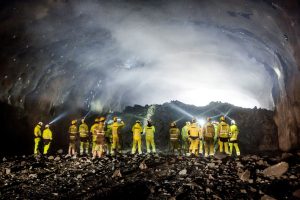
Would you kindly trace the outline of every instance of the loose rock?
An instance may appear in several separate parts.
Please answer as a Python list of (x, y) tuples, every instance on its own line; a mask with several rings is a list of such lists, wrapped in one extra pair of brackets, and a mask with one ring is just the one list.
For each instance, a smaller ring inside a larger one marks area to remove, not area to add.
[(283, 175), (288, 169), (289, 167), (288, 163), (284, 162), (281, 162), (277, 164), (269, 167), (267, 168), (263, 171), (264, 176), (272, 176), (279, 177)]

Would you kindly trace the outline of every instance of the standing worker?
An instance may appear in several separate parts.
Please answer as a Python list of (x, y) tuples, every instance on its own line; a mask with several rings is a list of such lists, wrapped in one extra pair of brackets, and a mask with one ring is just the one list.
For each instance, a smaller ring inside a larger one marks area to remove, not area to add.
[(69, 145), (68, 154), (69, 156), (73, 156), (76, 157), (76, 148), (77, 136), (78, 132), (76, 124), (77, 122), (77, 120), (72, 120), (71, 122), (71, 126), (70, 126), (68, 131), (69, 135)]
[(89, 140), (89, 134), (88, 136), (89, 131), (88, 126), (85, 122), (85, 119), (82, 119), (79, 128), (80, 145), (80, 155), (86, 154), (86, 155), (88, 154)]
[(218, 129), (217, 131), (219, 139), (219, 149), (222, 154), (223, 150), (223, 145), (224, 147), (226, 155), (227, 154), (229, 154), (228, 146), (229, 134), (230, 130), (230, 126), (226, 123), (225, 118), (224, 116), (221, 116), (219, 126), (218, 124)]
[(147, 153), (151, 153), (151, 147), (152, 149), (152, 153), (156, 153), (156, 150), (154, 138), (155, 128), (152, 124), (151, 120), (147, 120), (147, 125), (148, 126), (144, 127), (144, 131), (146, 140)]
[(180, 153), (181, 153), (180, 150), (179, 140), (180, 138), (180, 131), (176, 126), (176, 122), (172, 122), (170, 125), (170, 131), (169, 129), (170, 139), (170, 143), (169, 147), (171, 152), (174, 154), (175, 154), (175, 150), (176, 150)]
[(92, 143), (91, 141), (92, 145), (91, 152), (93, 152), (96, 144), (96, 140), (97, 136), (95, 131), (94, 131), (97, 127), (99, 124), (99, 120), (100, 119), (96, 118), (94, 124), (91, 126), (90, 131), (92, 138)]
[(116, 117), (113, 118), (113, 123), (110, 127), (112, 131), (112, 155), (115, 155), (117, 151), (119, 153), (121, 149), (120, 140), (120, 133), (121, 127), (122, 129), (125, 125), (123, 121), (122, 120), (118, 120), (118, 118)]
[(236, 155), (239, 156), (240, 156), (240, 151), (238, 145), (238, 138), (239, 130), (236, 124), (235, 120), (233, 120), (231, 121), (230, 132), (230, 138), (229, 143), (230, 151), (229, 149), (230, 155), (232, 155), (233, 149), (233, 147), (235, 147)]
[(204, 125), (202, 130), (204, 141), (205, 153), (205, 157), (209, 156), (207, 155), (213, 156), (214, 154), (214, 142), (215, 130), (213, 124), (211, 123), (211, 119), (209, 116), (207, 119), (207, 123)]
[(192, 122), (188, 130), (188, 134), (190, 139), (191, 144), (190, 145), (190, 149), (189, 147), (190, 152), (192, 155), (196, 155), (197, 157), (198, 153), (199, 142), (200, 134), (200, 128), (196, 122), (196, 118), (195, 120), (193, 117)]
[(218, 143), (218, 136), (217, 132), (219, 123), (215, 121), (212, 122), (212, 123), (214, 127), (215, 131), (214, 142), (214, 152), (217, 152), (219, 144)]
[(37, 155), (39, 152), (39, 145), (41, 140), (42, 134), (41, 127), (42, 129), (43, 124), (44, 123), (40, 122), (35, 126), (34, 131), (34, 144), (35, 142), (34, 151), (34, 155)]
[(50, 127), (48, 123), (45, 127), (45, 131), (44, 129), (42, 136), (44, 145), (44, 149), (43, 154), (46, 155), (48, 154), (48, 151), (50, 147), (51, 141), (52, 143), (52, 130), (51, 132)]
[[(96, 133), (96, 138), (95, 145), (94, 149), (92, 153), (93, 155), (93, 159), (98, 158), (96, 157), (101, 158), (104, 152), (105, 140), (105, 135), (104, 128), (100, 125), (98, 126), (94, 129), (95, 135)], [(100, 120), (99, 124), (104, 123), (105, 119), (101, 122), (101, 117)]]
[[(111, 128), (110, 124), (111, 125), (110, 121), (106, 123), (105, 124), (105, 129), (104, 127), (105, 135), (106, 150), (106, 154), (109, 155), (111, 154), (112, 146), (112, 132)], [(112, 120), (111, 121), (112, 123)]]
[(189, 153), (189, 138), (188, 131), (190, 124), (190, 122), (186, 122), (186, 125), (182, 128), (181, 133), (181, 138), (183, 153), (183, 154), (187, 155), (185, 154)]
[(141, 139), (141, 135), (143, 131), (141, 124), (141, 123), (138, 119), (135, 124), (134, 124), (132, 128), (133, 138), (132, 150), (132, 154), (135, 154), (137, 146), (138, 148), (138, 153), (141, 154), (142, 154), (141, 145), (142, 145), (141, 142), (142, 142)]

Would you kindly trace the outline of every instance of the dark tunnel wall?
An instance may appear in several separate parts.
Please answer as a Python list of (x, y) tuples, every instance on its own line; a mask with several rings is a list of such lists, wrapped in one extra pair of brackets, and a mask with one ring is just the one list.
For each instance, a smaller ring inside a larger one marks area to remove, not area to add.
[[(40, 30), (38, 37), (32, 36), (27, 27), (40, 27), (46, 14), (53, 17), (57, 29), (64, 29), (59, 21), (60, 18), (71, 24), (78, 20), (79, 25), (85, 24), (86, 18), (73, 18), (67, 14), (72, 8), (72, 2), (60, 0), (43, 2), (33, 1), (24, 4), (20, 1), (1, 2), (0, 9), (0, 26), (1, 45), (0, 62), (1, 67), (0, 74), (0, 99), (3, 107), (1, 124), (9, 133), (9, 141), (15, 136), (23, 138), (29, 144), (29, 139), (20, 133), (31, 131), (37, 121), (49, 121), (62, 112), (71, 112), (66, 118), (53, 126), (60, 126), (58, 130), (63, 130), (70, 119), (77, 115), (87, 112), (96, 98), (101, 97), (106, 104), (105, 109), (121, 110), (127, 105), (136, 104), (128, 97), (138, 95), (129, 89), (123, 91), (121, 81), (109, 100), (104, 98), (102, 94), (108, 95), (111, 87), (109, 80), (113, 78), (111, 74), (117, 73), (118, 69), (111, 67), (125, 61), (120, 58), (112, 58), (101, 64), (112, 70), (104, 73), (93, 68), (82, 70), (81, 65), (74, 60), (82, 55), (70, 51), (71, 47), (81, 46), (86, 52), (93, 45), (104, 47), (113, 53), (114, 52), (109, 42), (112, 38), (111, 33), (105, 29), (98, 28), (92, 32), (84, 32), (71, 30), (73, 38), (51, 29)], [(222, 6), (203, 1), (201, 5), (207, 16), (199, 19), (198, 12), (194, 11), (195, 18), (190, 19), (193, 23), (203, 27), (213, 27), (223, 32), (231, 38), (241, 43), (245, 40), (249, 40), (253, 45), (245, 46), (265, 53), (259, 53), (249, 50), (249, 56), (254, 58), (265, 67), (272, 82), (272, 94), (263, 94), (259, 97), (254, 96), (260, 92), (254, 90), (249, 93), (256, 98), (265, 101), (264, 96), (271, 96), (266, 99), (274, 102), (275, 115), (274, 119), (278, 128), (278, 141), (280, 149), (286, 151), (300, 147), (300, 51), (299, 2), (295, 0), (281, 1), (248, 1), (229, 1), (228, 5), (222, 4)], [(154, 1), (150, 3), (139, 3), (140, 7), (147, 6), (153, 8), (164, 5), (165, 1)], [(148, 62), (138, 60), (133, 68), (144, 67)], [(265, 19), (253, 22), (252, 19), (259, 19), (258, 15), (267, 18), (270, 24), (263, 24)], [(83, 41), (79, 38), (93, 38), (96, 37), (104, 38), (100, 41), (88, 40)], [(50, 34), (59, 34), (52, 38), (62, 38), (62, 40), (53, 41), (47, 38)], [(58, 9), (61, 5), (69, 11), (65, 13)], [(12, 128), (15, 123), (20, 127), (20, 132), (16, 130)], [(215, 5), (219, 10), (218, 15), (212, 11)], [(131, 85), (141, 85), (141, 81), (137, 80)], [(135, 4), (137, 1), (125, 1), (129, 4)], [(102, 50), (97, 55), (101, 61)], [(187, 5), (193, 5), (194, 1), (188, 1)], [(103, 1), (93, 1), (97, 3), (103, 3)], [(196, 4), (195, 9), (200, 5)]]

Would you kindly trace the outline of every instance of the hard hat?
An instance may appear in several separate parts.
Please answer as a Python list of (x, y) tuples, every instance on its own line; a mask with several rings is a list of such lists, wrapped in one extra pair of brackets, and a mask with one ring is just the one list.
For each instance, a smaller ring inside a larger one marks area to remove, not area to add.
[(189, 127), (190, 123), (189, 120), (188, 122), (187, 120), (186, 125), (188, 125)]
[(95, 122), (99, 122), (99, 118), (95, 118)]
[(45, 124), (45, 128), (49, 128), (50, 126), (48, 123), (46, 126)]
[(176, 122), (172, 122), (170, 125), (171, 127), (175, 127), (176, 126)]
[(105, 120), (105, 117), (100, 117), (99, 121), (102, 122), (106, 121)]
[(220, 121), (225, 121), (225, 117), (223, 116), (221, 116), (220, 119)]
[(231, 123), (233, 125), (237, 124), (236, 123), (235, 120), (232, 120)]
[(147, 119), (148, 124), (149, 123), (152, 123), (152, 120), (151, 119)]
[(72, 120), (71, 124), (73, 125), (77, 123), (77, 120)]
[(140, 120), (136, 120), (136, 123), (141, 123)]
[(207, 117), (207, 121), (210, 122), (211, 120), (211, 118), (209, 117)]
[(85, 121), (85, 119), (81, 119), (81, 123), (84, 123)]
[(195, 123), (196, 122), (196, 118), (193, 118), (192, 121), (192, 123)]
[(115, 122), (119, 119), (116, 117), (117, 116), (113, 117), (113, 121), (115, 121)]
[(43, 122), (39, 122), (38, 125), (43, 126)]

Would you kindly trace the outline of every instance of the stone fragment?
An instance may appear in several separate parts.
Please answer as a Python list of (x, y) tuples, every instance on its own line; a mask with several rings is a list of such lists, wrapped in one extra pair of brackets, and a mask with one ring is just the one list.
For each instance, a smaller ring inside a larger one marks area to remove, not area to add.
[(300, 199), (300, 189), (297, 190), (293, 192), (293, 196)]
[(63, 153), (63, 149), (59, 149), (57, 152), (58, 154), (62, 154)]
[(184, 169), (180, 171), (179, 174), (180, 175), (186, 175), (187, 174), (187, 170), (185, 169)]
[(11, 172), (11, 169), (9, 168), (5, 168), (5, 172), (8, 176)]
[(281, 160), (284, 160), (288, 158), (293, 156), (293, 154), (291, 153), (282, 153), (281, 158)]
[(146, 166), (145, 161), (144, 161), (140, 163), (139, 168), (142, 170), (147, 169), (147, 164)]
[(59, 155), (58, 157), (57, 155), (54, 160), (57, 161), (61, 160), (60, 159)]
[(263, 175), (266, 176), (272, 176), (279, 177), (283, 175), (288, 169), (289, 167), (288, 163), (285, 162), (281, 162), (277, 164), (269, 167), (263, 170)]
[(116, 170), (115, 170), (112, 176), (112, 178), (121, 177), (122, 177), (121, 171), (118, 169)]
[(7, 160), (4, 156), (2, 160), (3, 162), (7, 161)]
[(81, 173), (80, 175), (79, 173), (77, 176), (77, 179), (81, 179), (82, 177)]
[(261, 200), (276, 200), (276, 199), (270, 196), (266, 195), (265, 195), (261, 197)]
[(27, 177), (32, 178), (37, 178), (38, 177), (37, 174), (31, 174)]
[(245, 170), (247, 171), (242, 172), (239, 177), (240, 177), (241, 180), (245, 182), (248, 181), (249, 181), (250, 175), (251, 175), (249, 170)]
[(54, 156), (50, 156), (49, 155), (48, 160), (54, 160)]

